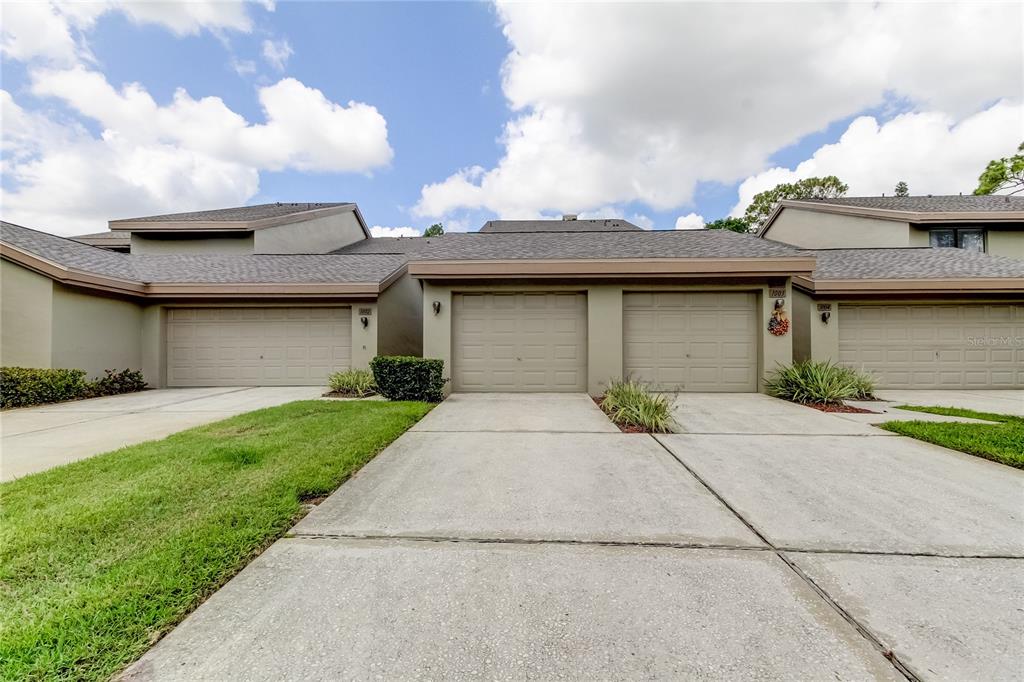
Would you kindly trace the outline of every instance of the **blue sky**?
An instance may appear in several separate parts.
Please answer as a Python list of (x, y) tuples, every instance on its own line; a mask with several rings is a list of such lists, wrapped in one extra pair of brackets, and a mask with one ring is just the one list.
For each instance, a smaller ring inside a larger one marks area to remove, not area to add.
[[(834, 6), (739, 11), (738, 6), (494, 5), (487, 3), (370, 3), (280, 2), (275, 5), (201, 2), (153, 9), (122, 2), (81, 13), (57, 2), (29, 17), (18, 7), (4, 6), (4, 218), (63, 234), (102, 229), (107, 218), (268, 201), (357, 201), (371, 225), (419, 230), (440, 219), (454, 229), (474, 229), (491, 217), (553, 216), (563, 212), (631, 218), (649, 228), (689, 227), (741, 210), (755, 191), (802, 176), (835, 173), (851, 184), (851, 194), (879, 194), (905, 179), (914, 193), (967, 193), (987, 160), (1010, 152), (1024, 134), (1021, 111), (1020, 6)], [(984, 40), (953, 31), (965, 22), (977, 22), (993, 32)], [(281, 65), (263, 55), (266, 42), (290, 46)], [(278, 114), (271, 115), (262, 98), (273, 95)], [(807, 39), (809, 27), (836, 38)], [(977, 78), (979, 62), (989, 75)], [(275, 88), (286, 78), (292, 89)]]

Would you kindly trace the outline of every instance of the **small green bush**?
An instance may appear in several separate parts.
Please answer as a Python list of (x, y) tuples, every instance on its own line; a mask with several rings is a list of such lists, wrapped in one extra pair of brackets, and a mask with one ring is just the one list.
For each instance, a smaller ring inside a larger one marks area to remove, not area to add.
[(85, 371), (74, 369), (41, 369), (17, 367), (1, 367), (0, 372), (0, 408), (10, 408), (78, 399), (86, 395), (88, 388)]
[(780, 367), (767, 379), (766, 386), (769, 395), (799, 403), (838, 404), (847, 399), (869, 398), (873, 389), (873, 379), (853, 369), (836, 365), (829, 361), (819, 362), (808, 360)]
[(373, 374), (368, 370), (349, 370), (336, 372), (329, 376), (328, 383), (331, 389), (336, 392), (357, 397), (366, 397), (376, 393), (376, 385)]
[(88, 384), (86, 397), (96, 397), (123, 394), (140, 391), (146, 388), (147, 384), (141, 371), (126, 369), (120, 371), (107, 369), (104, 376)]
[(409, 400), (433, 402), (440, 402), (443, 398), (443, 361), (439, 359), (422, 358), (410, 356), (376, 356), (370, 364), (378, 391), (389, 400)]
[(601, 401), (601, 407), (615, 423), (624, 426), (637, 428), (654, 433), (669, 433), (674, 422), (671, 414), (672, 404), (665, 394), (652, 393), (645, 384), (634, 380), (612, 380)]

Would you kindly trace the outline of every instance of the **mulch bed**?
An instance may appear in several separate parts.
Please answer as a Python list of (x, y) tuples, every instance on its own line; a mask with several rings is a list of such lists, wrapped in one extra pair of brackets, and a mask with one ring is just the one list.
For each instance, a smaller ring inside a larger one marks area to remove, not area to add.
[(807, 403), (803, 405), (825, 412), (834, 413), (875, 413), (871, 410), (842, 404)]
[(353, 392), (330, 391), (322, 394), (322, 397), (329, 398), (369, 398), (375, 396), (375, 393), (366, 394), (361, 396)]

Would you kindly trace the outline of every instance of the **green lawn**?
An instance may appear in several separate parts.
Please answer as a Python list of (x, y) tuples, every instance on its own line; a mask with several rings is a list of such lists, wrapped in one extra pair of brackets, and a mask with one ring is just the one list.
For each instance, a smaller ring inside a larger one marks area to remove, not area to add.
[(429, 411), (426, 403), (305, 401), (253, 412), (0, 485), (0, 679), (107, 679), (137, 657), (302, 516), (302, 499), (326, 495)]
[(1014, 467), (1024, 469), (1024, 418), (951, 407), (900, 406), (899, 409), (952, 416), (958, 416), (997, 422), (999, 424), (980, 424), (951, 422), (893, 421), (881, 424), (881, 428), (900, 434), (999, 462)]

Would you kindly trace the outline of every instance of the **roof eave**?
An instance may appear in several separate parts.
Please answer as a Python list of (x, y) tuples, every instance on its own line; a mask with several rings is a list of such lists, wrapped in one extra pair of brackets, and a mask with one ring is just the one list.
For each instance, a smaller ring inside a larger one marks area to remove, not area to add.
[(564, 260), (542, 259), (468, 260), (411, 260), (408, 265), (409, 275), (422, 279), (451, 278), (478, 278), (491, 279), (548, 277), (571, 278), (589, 278), (613, 276), (674, 277), (728, 276), (789, 276), (795, 273), (811, 275), (816, 259), (805, 257), (773, 258), (655, 258), (633, 259), (580, 259)]
[(1007, 277), (933, 278), (904, 279), (886, 278), (842, 279), (817, 279), (805, 276), (794, 276), (793, 283), (797, 288), (819, 295), (832, 295), (878, 293), (902, 294), (925, 293), (1024, 293), (1024, 278)]
[(954, 211), (932, 212), (907, 211), (794, 200), (782, 200), (773, 209), (761, 230), (756, 234), (760, 237), (764, 237), (780, 213), (786, 208), (792, 208), (813, 211), (911, 223), (940, 223), (957, 222), (980, 223), (1005, 223), (1024, 222), (1024, 211)]

